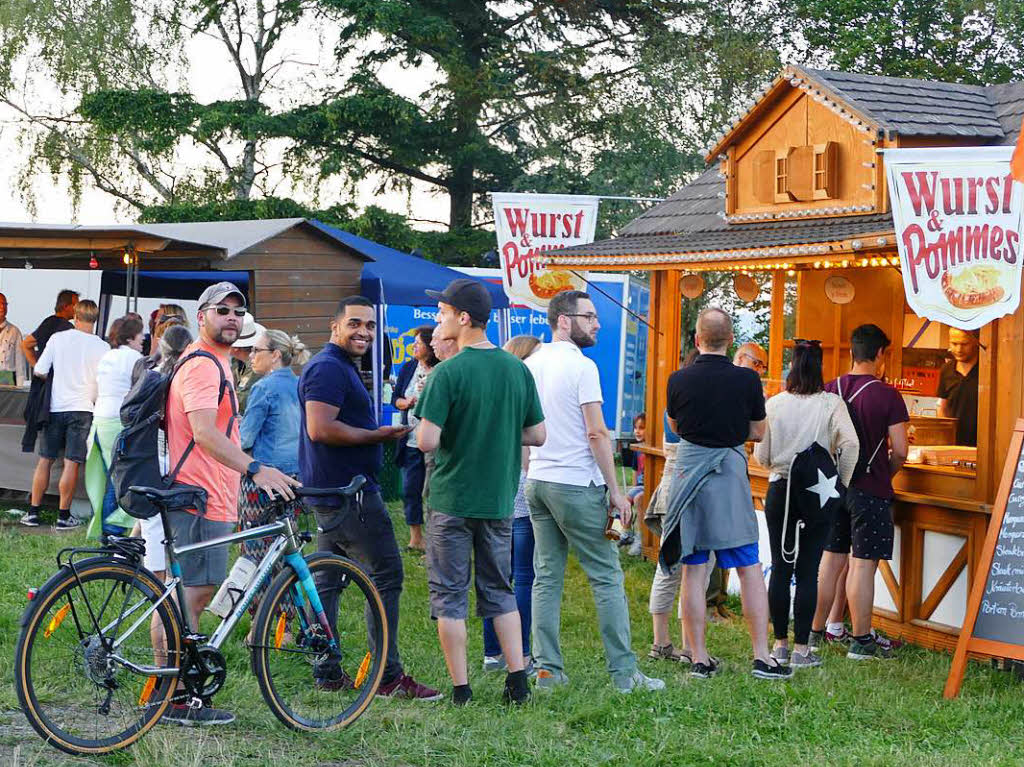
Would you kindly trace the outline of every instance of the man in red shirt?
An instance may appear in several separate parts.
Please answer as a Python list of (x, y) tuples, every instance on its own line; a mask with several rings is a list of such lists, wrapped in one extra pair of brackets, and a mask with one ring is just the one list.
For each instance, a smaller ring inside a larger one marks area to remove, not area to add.
[[(238, 337), (246, 312), (244, 294), (231, 282), (221, 282), (207, 288), (199, 298), (198, 339), (186, 348), (181, 358), (200, 350), (216, 358), (196, 357), (184, 363), (172, 378), (166, 409), (166, 424), (170, 467), (180, 467), (174, 481), (207, 489), (208, 496), (206, 512), (203, 516), (190, 511), (173, 511), (166, 513), (178, 548), (235, 532), (240, 475), (244, 473), (273, 498), (277, 493), (291, 500), (298, 482), (272, 467), (259, 464), (241, 450), (235, 394), (230, 366), (230, 348)], [(227, 574), (228, 550), (227, 545), (183, 555), (179, 559), (192, 628), (198, 629), (199, 618)], [(197, 709), (179, 703), (173, 704), (162, 720), (185, 725), (227, 724), (234, 720), (233, 714), (203, 704)]]

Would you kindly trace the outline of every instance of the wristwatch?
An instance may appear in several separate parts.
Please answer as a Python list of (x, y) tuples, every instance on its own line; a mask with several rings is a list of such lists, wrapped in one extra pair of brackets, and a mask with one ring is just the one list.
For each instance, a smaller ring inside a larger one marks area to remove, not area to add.
[(252, 479), (262, 468), (262, 464), (255, 460), (251, 461), (246, 470), (246, 475), (248, 479)]

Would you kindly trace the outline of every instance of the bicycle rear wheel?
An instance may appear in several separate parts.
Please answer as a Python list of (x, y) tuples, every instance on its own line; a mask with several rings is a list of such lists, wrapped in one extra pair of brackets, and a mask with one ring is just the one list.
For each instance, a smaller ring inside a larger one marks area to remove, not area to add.
[(253, 670), (268, 706), (287, 727), (299, 730), (327, 730), (345, 727), (357, 719), (369, 705), (377, 691), (383, 674), (388, 632), (380, 597), (370, 578), (354, 562), (338, 556), (319, 553), (305, 558), (313, 575), (318, 593), (328, 609), (335, 593), (337, 597), (337, 617), (332, 627), (338, 650), (332, 651), (319, 619), (311, 607), (296, 573), (289, 567), (272, 582), (263, 598), (254, 624), (252, 648)]
[(66, 567), (35, 595), (16, 646), (15, 685), (21, 706), (30, 724), (42, 738), (59, 749), (73, 755), (105, 754), (128, 746), (150, 729), (162, 716), (174, 692), (177, 674), (166, 676), (149, 675), (130, 670), (118, 658), (149, 669), (178, 669), (181, 640), (180, 617), (170, 600), (166, 600), (154, 611), (166, 645), (156, 654), (151, 633), (151, 619), (146, 619), (116, 648), (111, 647), (162, 594), (162, 585), (147, 571), (118, 560), (104, 560), (77, 567), (78, 577)]

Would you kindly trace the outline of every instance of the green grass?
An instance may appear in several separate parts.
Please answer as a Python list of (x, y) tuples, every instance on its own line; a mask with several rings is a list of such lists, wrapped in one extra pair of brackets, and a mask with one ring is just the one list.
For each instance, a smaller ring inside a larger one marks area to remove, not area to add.
[[(563, 644), (572, 686), (550, 695), (537, 694), (523, 710), (505, 710), (499, 703), (502, 675), (484, 675), (479, 669), (482, 646), (479, 621), (470, 622), (471, 679), (476, 697), (469, 707), (380, 700), (349, 730), (320, 736), (297, 735), (281, 726), (264, 705), (240, 642), (248, 625), (244, 622), (226, 646), (229, 680), (216, 702), (238, 714), (236, 725), (214, 731), (180, 730), (159, 725), (131, 750), (102, 760), (64, 760), (25, 728), (10, 681), (13, 651), (27, 588), (41, 585), (53, 571), (56, 550), (85, 535), (28, 534), (6, 523), (0, 532), (0, 673), (8, 681), (0, 690), (0, 764), (234, 765), (292, 764), (297, 765), (543, 765), (553, 767), (611, 764), (676, 765), (939, 765), (1022, 764), (1024, 749), (1018, 729), (1024, 718), (1024, 687), (979, 663), (970, 665), (961, 699), (945, 702), (941, 696), (950, 656), (908, 647), (895, 662), (854, 664), (829, 651), (823, 669), (801, 671), (791, 684), (762, 682), (749, 677), (749, 644), (741, 620), (709, 627), (709, 643), (726, 662), (726, 671), (712, 682), (691, 681), (683, 669), (641, 659), (643, 671), (666, 679), (668, 691), (623, 697), (612, 691), (606, 671), (589, 589), (578, 566), (570, 569), (563, 612)], [(400, 645), (407, 670), (426, 683), (450, 689), (434, 628), (428, 616), (423, 557), (407, 554)], [(652, 639), (646, 605), (653, 564), (624, 559), (631, 612), (634, 649), (643, 657)], [(406, 535), (400, 512), (393, 515), (401, 538)]]

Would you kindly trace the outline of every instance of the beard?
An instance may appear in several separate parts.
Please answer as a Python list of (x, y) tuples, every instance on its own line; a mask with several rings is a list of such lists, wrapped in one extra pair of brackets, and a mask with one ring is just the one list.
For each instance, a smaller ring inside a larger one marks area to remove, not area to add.
[(211, 334), (212, 340), (219, 344), (230, 346), (237, 340), (240, 332), (238, 329), (231, 327), (224, 327)]
[(588, 348), (596, 345), (596, 340), (592, 335), (588, 334), (573, 320), (572, 327), (570, 333), (570, 339), (580, 348)]

